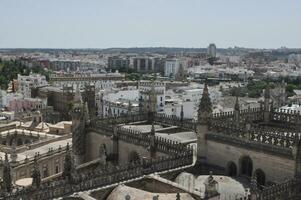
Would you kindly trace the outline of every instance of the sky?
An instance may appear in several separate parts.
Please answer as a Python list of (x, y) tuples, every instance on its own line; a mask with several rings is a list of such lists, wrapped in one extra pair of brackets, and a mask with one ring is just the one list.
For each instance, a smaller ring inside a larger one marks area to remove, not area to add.
[(202, 48), (207, 47), (209, 43), (215, 43), (218, 48), (226, 48), (236, 46), (254, 48), (278, 48), (284, 46), (290, 48), (301, 48), (301, 0), (295, 0), (0, 0), (0, 48), (99, 48), (122, 47), (187, 47)]

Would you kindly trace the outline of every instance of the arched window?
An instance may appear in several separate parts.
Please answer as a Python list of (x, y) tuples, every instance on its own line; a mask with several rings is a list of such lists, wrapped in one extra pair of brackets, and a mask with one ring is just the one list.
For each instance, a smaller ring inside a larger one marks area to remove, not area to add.
[(245, 156), (241, 158), (240, 161), (240, 174), (246, 176), (250, 177), (252, 176), (253, 168), (253, 164), (251, 158), (249, 156)]
[(227, 175), (233, 177), (237, 175), (237, 167), (235, 163), (231, 161), (229, 163), (228, 161), (227, 168)]

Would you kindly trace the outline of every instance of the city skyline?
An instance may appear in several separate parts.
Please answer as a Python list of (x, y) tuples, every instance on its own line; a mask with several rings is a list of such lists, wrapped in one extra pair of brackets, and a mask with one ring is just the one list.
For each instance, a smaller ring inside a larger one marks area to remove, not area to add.
[(118, 48), (139, 47), (166, 47), (205, 48), (211, 43), (215, 43), (219, 49), (237, 46), (249, 48), (279, 48), (283, 46), (290, 48), (301, 48), (301, 42), (299, 38), (301, 31), (299, 24), (301, 13), (297, 11), (301, 5), (297, 0), (281, 1), (273, 1), (269, 0), (262, 2), (257, 0), (245, 2), (234, 0), (225, 2), (219, 1), (199, 1), (193, 0), (188, 2), (165, 0), (146, 1), (130, 0), (98, 1), (92, 0), (88, 2), (74, 1), (46, 1), (42, 2), (34, 0), (22, 1), (9, 1), (5, 0), (0, 2), (0, 22), (1, 26), (0, 37), (0, 48), (109, 48), (114, 47)]

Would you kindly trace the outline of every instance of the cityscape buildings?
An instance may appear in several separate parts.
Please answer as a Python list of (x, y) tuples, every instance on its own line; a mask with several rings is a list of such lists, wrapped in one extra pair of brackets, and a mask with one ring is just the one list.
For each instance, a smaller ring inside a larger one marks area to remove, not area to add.
[(301, 200), (301, 59), (300, 36), (301, 2), (292, 0), (282, 1), (182, 1), (172, 0), (154, 1), (125, 0), (121, 1), (1, 1), (0, 23), (1, 27), (0, 36), (0, 200)]

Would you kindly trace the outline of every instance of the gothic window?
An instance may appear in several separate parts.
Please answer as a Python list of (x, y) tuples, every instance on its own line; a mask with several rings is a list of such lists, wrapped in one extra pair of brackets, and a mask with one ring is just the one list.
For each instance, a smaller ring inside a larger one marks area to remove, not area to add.
[(253, 168), (253, 164), (251, 158), (249, 156), (245, 156), (241, 158), (240, 161), (240, 174), (246, 176), (250, 177), (252, 176)]

